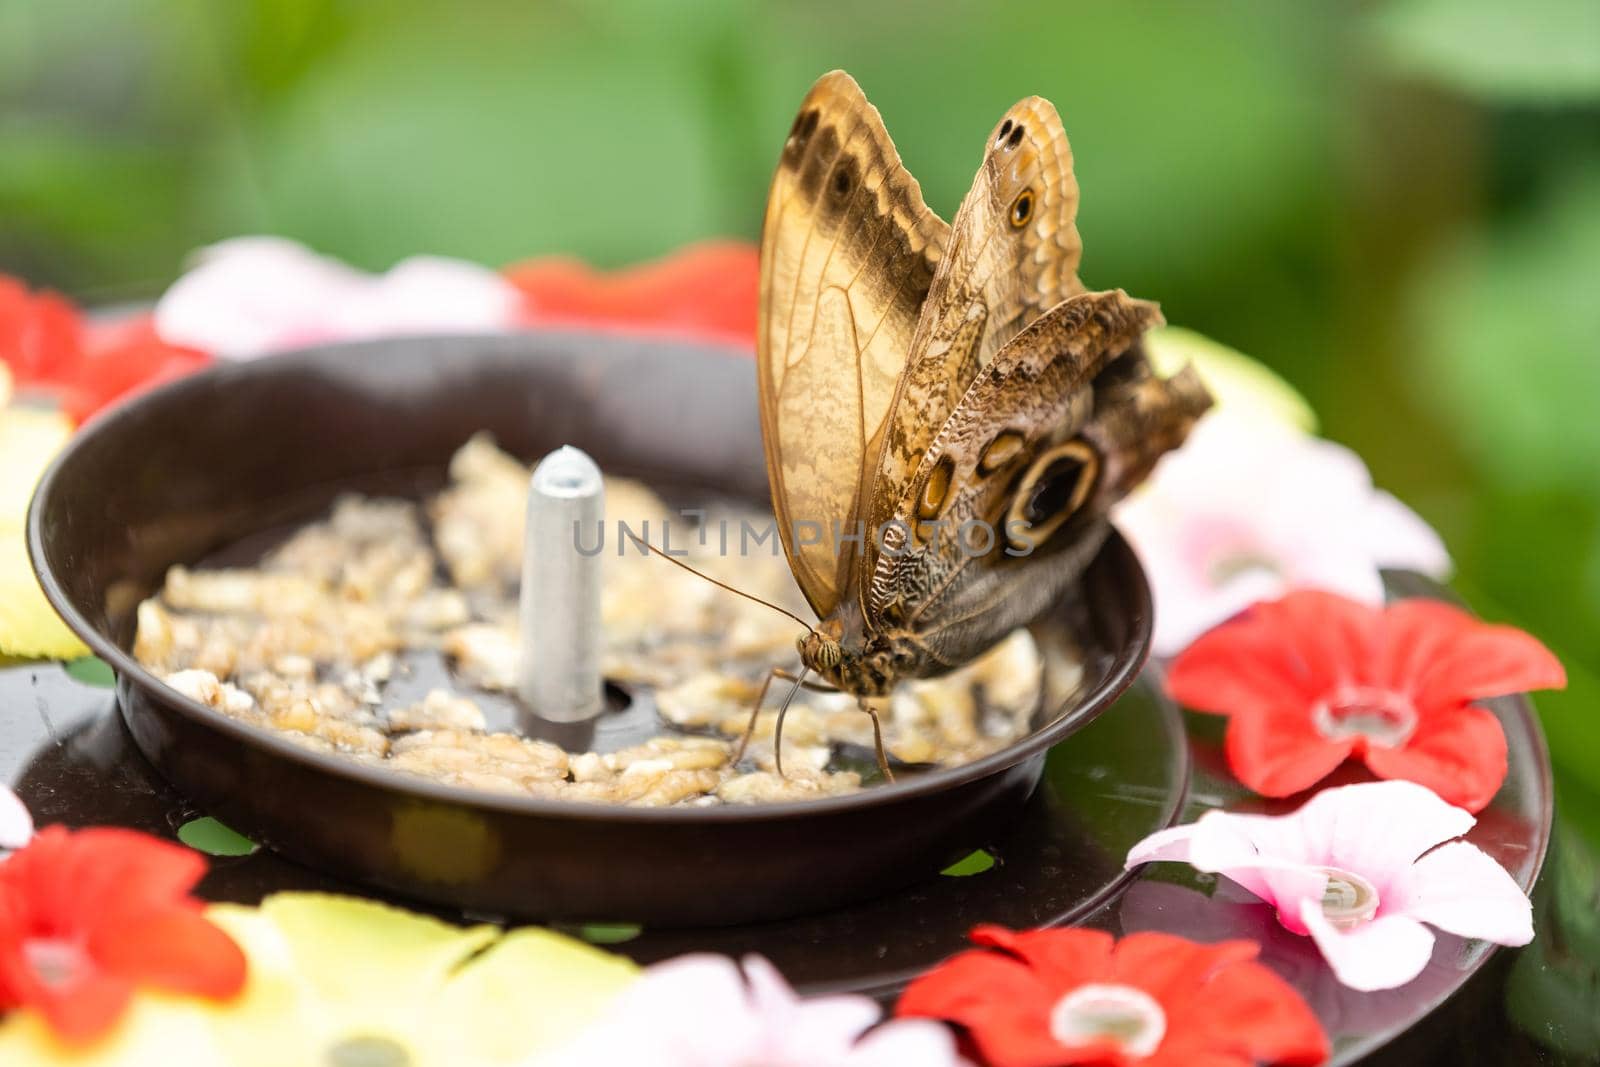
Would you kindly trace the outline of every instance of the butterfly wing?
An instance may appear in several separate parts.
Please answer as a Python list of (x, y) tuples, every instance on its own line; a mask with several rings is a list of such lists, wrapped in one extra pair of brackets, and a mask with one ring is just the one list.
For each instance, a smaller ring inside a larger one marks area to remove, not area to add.
[(762, 234), (758, 375), (764, 448), (781, 538), (793, 571), (812, 608), (825, 617), (842, 596), (856, 556), (855, 543), (838, 540), (855, 528), (877, 444), (950, 228), (925, 205), (917, 181), (905, 170), (878, 114), (849, 75), (837, 70), (821, 78), (805, 97), (785, 145), (771, 186)]
[(1140, 481), (1163, 452), (1177, 445), (1211, 401), (1191, 369), (1164, 381), (1151, 375), (1138, 343), (1145, 330), (1161, 322), (1157, 307), (1118, 291), (1070, 296), (1014, 337), (978, 372), (966, 393), (935, 435), (899, 500), (869, 587), (869, 611), (883, 624), (914, 633), (935, 663), (948, 666), (966, 661), (1044, 609), (1099, 549), (1109, 507)]
[(992, 131), (975, 181), (958, 212), (914, 336), (878, 461), (869, 516), (874, 529), (887, 521), (933, 438), (978, 372), (1016, 334), (1066, 298), (1083, 290), (1077, 274), (1082, 247), (1075, 223), (1079, 195), (1070, 147), (1055, 107), (1039, 97), (1029, 97), (1009, 109)]

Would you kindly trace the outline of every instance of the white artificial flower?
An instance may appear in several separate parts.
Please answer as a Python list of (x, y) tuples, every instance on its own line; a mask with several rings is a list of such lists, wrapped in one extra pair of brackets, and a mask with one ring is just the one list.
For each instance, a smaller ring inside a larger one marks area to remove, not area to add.
[(1154, 652), (1174, 656), (1198, 636), (1256, 602), (1275, 599), (1296, 589), (1321, 589), (1377, 606), (1385, 596), (1379, 568), (1410, 569), (1439, 579), (1447, 576), (1452, 565), (1440, 538), (1425, 522), (1391, 495), (1375, 488), (1365, 465), (1350, 449), (1302, 432), (1280, 421), (1224, 408), (1202, 418), (1183, 447), (1161, 460), (1147, 484), (1119, 505), (1114, 520), (1138, 552), (1152, 587), (1156, 608)]

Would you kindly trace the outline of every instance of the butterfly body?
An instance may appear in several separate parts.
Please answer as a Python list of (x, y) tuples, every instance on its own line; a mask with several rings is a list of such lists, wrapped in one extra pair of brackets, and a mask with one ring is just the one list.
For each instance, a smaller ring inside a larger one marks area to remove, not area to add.
[(834, 613), (796, 642), (805, 667), (839, 690), (864, 698), (886, 697), (898, 681), (904, 678), (924, 676), (932, 661), (914, 634), (869, 628), (847, 608)]
[(1158, 308), (1119, 291), (1088, 292), (1079, 280), (1078, 192), (1068, 143), (1053, 105), (1033, 96), (1010, 108), (991, 132), (974, 185), (949, 225), (927, 208), (873, 107), (849, 75), (836, 71), (817, 81), (803, 102), (779, 158), (763, 228), (758, 370), (764, 446), (782, 543), (800, 587), (821, 621), (798, 642), (804, 667), (868, 705), (904, 679), (937, 676), (968, 662), (1063, 597), (1106, 537), (1109, 511), (1186, 432), (1211, 401), (1191, 369), (1164, 380), (1153, 375), (1139, 341), (1161, 319)]

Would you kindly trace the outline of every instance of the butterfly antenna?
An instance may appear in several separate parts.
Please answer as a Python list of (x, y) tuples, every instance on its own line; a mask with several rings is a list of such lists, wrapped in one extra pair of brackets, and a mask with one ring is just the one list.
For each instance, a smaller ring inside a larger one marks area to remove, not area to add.
[(765, 606), (794, 620), (809, 632), (814, 631), (814, 626), (799, 616), (780, 606), (711, 577), (658, 548), (624, 527), (621, 531), (634, 542), (637, 546), (655, 554), (690, 573), (722, 589), (751, 601)]
[(774, 732), (774, 750), (775, 768), (780, 778), (785, 778), (782, 761), (782, 733), (786, 714), (796, 695), (803, 685), (810, 668), (803, 667), (785, 697), (778, 711)]

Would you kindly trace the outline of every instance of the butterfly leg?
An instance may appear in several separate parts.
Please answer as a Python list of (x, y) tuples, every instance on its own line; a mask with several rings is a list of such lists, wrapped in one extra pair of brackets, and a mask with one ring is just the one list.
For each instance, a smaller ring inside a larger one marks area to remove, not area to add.
[[(804, 680), (804, 672), (798, 676), (782, 668), (774, 667), (769, 670), (754, 702), (746, 728), (730, 763), (735, 764), (742, 759), (751, 739), (767, 694), (774, 679), (780, 679), (792, 682), (799, 682), (799, 686), (814, 692), (837, 692), (834, 686)], [(782, 776), (781, 753), (781, 736), (783, 716), (781, 711), (774, 737), (775, 756), (778, 773)], [(788, 703), (786, 699), (784, 707), (786, 712)]]
[(887, 782), (894, 782), (894, 777), (888, 763), (885, 747), (883, 743), (881, 723), (878, 713), (867, 701), (863, 700), (859, 702), (859, 708), (870, 716), (874, 732), (875, 752), (879, 769)]

